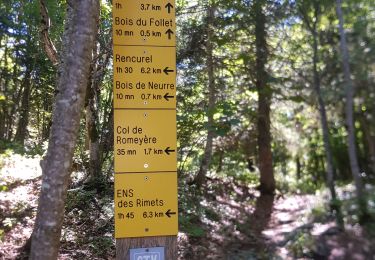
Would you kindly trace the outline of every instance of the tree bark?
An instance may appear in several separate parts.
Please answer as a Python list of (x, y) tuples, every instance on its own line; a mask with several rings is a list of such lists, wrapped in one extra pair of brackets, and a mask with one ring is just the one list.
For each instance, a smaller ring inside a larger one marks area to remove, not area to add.
[(208, 85), (208, 97), (207, 120), (207, 136), (205, 148), (203, 158), (201, 164), (200, 169), (194, 181), (198, 187), (202, 186), (205, 181), (206, 176), (209, 169), (212, 157), (213, 144), (213, 140), (215, 136), (214, 125), (214, 111), (216, 102), (215, 85), (215, 81), (213, 49), (213, 27), (215, 8), (212, 4), (207, 7), (207, 44), (206, 42), (207, 61)]
[(336, 0), (336, 10), (339, 21), (340, 44), (342, 59), (342, 64), (344, 76), (345, 84), (346, 102), (345, 106), (346, 118), (346, 122), (348, 134), (348, 151), (351, 170), (353, 178), (355, 183), (356, 189), (356, 194), (359, 201), (360, 211), (360, 218), (364, 218), (367, 214), (367, 203), (363, 197), (364, 196), (362, 179), (361, 178), (361, 174), (358, 162), (356, 143), (354, 120), (354, 99), (355, 91), (353, 82), (351, 78), (351, 70), (349, 60), (349, 54), (344, 27), (344, 18), (342, 10), (342, 0)]
[(272, 90), (268, 81), (269, 76), (266, 70), (266, 66), (268, 59), (268, 54), (266, 26), (266, 17), (263, 10), (266, 2), (265, 0), (256, 0), (253, 5), (255, 17), (255, 32), (256, 54), (256, 86), (258, 93), (258, 118), (257, 122), (258, 138), (259, 167), (260, 173), (260, 191), (264, 194), (273, 194), (275, 190), (275, 182), (273, 170), (273, 162), (271, 144), (272, 140), (270, 128), (270, 110), (272, 95)]
[(57, 259), (64, 211), (64, 207), (72, 160), (80, 123), (80, 117), (84, 102), (89, 74), (89, 70), (95, 38), (99, 14), (99, 0), (87, 0), (73, 1), (67, 1), (69, 6), (67, 16), (68, 31), (64, 35), (65, 50), (62, 57), (62, 62), (59, 73), (58, 82), (58, 92), (53, 114), (53, 121), (46, 158), (41, 162), (43, 174), (42, 185), (35, 226), (33, 233), (30, 259), (38, 259), (48, 260)]

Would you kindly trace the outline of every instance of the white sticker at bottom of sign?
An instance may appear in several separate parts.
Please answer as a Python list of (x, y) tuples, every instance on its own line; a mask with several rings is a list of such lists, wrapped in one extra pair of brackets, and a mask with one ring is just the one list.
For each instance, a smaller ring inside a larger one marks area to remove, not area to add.
[(164, 247), (154, 247), (152, 248), (144, 248), (130, 249), (130, 260), (165, 260), (164, 253)]

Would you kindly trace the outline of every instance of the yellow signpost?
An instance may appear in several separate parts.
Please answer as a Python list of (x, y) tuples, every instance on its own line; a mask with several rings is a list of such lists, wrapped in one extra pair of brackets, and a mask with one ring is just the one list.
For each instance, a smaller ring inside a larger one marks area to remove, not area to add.
[[(113, 68), (114, 76), (113, 80), (114, 100), (114, 154), (115, 188), (114, 192), (115, 206), (115, 236), (117, 240), (117, 259), (127, 259), (136, 252), (149, 252), (147, 248), (154, 247), (156, 251), (165, 248), (165, 259), (176, 259), (176, 236), (178, 232), (178, 224), (176, 140), (176, 74), (175, 5), (174, 1), (164, 0), (113, 0)], [(147, 249), (141, 251), (139, 247)]]
[(134, 174), (117, 174), (115, 177), (115, 214), (118, 224), (127, 228), (117, 228), (115, 232), (115, 237), (120, 237), (157, 236), (174, 234), (178, 228), (177, 211), (177, 191), (176, 187), (177, 183), (177, 178), (176, 174), (170, 173), (165, 173), (149, 174), (143, 173), (141, 174), (138, 173)]
[(175, 47), (175, 30), (176, 32), (175, 18), (174, 1), (164, 0), (139, 1), (131, 0), (113, 0), (113, 40), (118, 45), (132, 45), (141, 46), (145, 45), (152, 46), (166, 46)]
[(159, 172), (165, 171), (172, 172), (176, 172), (176, 112), (173, 110), (116, 110), (114, 125), (115, 123), (114, 136), (115, 168), (117, 173)]
[(175, 66), (176, 62), (175, 47), (166, 48), (162, 47), (136, 46), (114, 46), (114, 54), (113, 59), (115, 79), (114, 80), (114, 106), (117, 108), (170, 108), (175, 109), (176, 105), (176, 75)]

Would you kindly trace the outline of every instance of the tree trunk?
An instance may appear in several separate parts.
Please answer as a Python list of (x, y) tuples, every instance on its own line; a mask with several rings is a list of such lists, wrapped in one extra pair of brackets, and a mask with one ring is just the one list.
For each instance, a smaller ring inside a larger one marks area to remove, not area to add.
[(375, 136), (371, 134), (371, 130), (369, 126), (368, 121), (364, 114), (362, 112), (359, 119), (361, 123), (361, 126), (363, 134), (364, 142), (368, 143), (367, 144), (367, 156), (369, 157), (368, 162), (372, 174), (375, 174)]
[(320, 86), (320, 78), (318, 70), (317, 65), (319, 61), (318, 54), (318, 43), (316, 29), (316, 22), (314, 26), (313, 39), (313, 45), (314, 55), (313, 59), (314, 75), (314, 87), (316, 94), (318, 98), (319, 107), (320, 121), (322, 127), (324, 148), (326, 159), (325, 163), (326, 165), (327, 182), (328, 186), (331, 196), (331, 201), (332, 211), (337, 213), (337, 223), (342, 226), (343, 221), (341, 215), (341, 209), (338, 207), (336, 202), (337, 198), (336, 194), (334, 174), (333, 165), (333, 158), (331, 146), (330, 141), (330, 136), (325, 103), (322, 94)]
[(86, 118), (86, 128), (88, 140), (89, 158), (89, 171), (90, 179), (95, 182), (100, 179), (101, 171), (101, 160), (99, 143), (100, 145), (99, 135), (97, 127), (98, 117), (98, 102), (96, 93), (96, 89), (97, 85), (95, 82), (95, 78), (94, 76), (96, 71), (95, 69), (95, 65), (93, 65), (92, 76), (91, 80), (88, 85), (87, 90)]
[(27, 129), (29, 121), (30, 96), (31, 88), (31, 73), (32, 71), (31, 64), (27, 64), (27, 66), (25, 74), (23, 81), (23, 91), (21, 104), (20, 113), (20, 117), (18, 123), (16, 134), (14, 140), (21, 144), (23, 147), (26, 137), (27, 133)]
[[(6, 43), (3, 48), (4, 50), (4, 57), (4, 65), (1, 72), (0, 83), (0, 94), (6, 96), (6, 90), (8, 75), (7, 69), (8, 63), (7, 65), (8, 57), (8, 47)], [(0, 102), (1, 107), (0, 108), (0, 139), (2, 140), (6, 140), (6, 125), (7, 111), (8, 113), (6, 102)]]
[(311, 24), (307, 17), (307, 14), (303, 11), (304, 20), (313, 38), (313, 56), (312, 60), (313, 64), (313, 79), (314, 89), (317, 96), (319, 108), (320, 121), (323, 134), (323, 140), (325, 155), (325, 165), (323, 162), (323, 169), (326, 168), (326, 181), (331, 197), (331, 209), (336, 215), (336, 220), (338, 224), (342, 227), (343, 225), (343, 221), (339, 204), (337, 202), (337, 198), (335, 185), (334, 172), (332, 149), (331, 149), (329, 128), (328, 124), (326, 106), (323, 97), (321, 89), (321, 82), (320, 75), (318, 69), (319, 58), (318, 47), (318, 36), (317, 29), (320, 13), (319, 5), (318, 2), (314, 2), (314, 19)]
[(39, 200), (38, 209), (35, 226), (33, 233), (30, 259), (37, 260), (42, 259), (44, 260), (57, 259), (64, 211), (64, 207), (72, 159), (80, 124), (80, 117), (84, 102), (89, 74), (89, 70), (95, 38), (97, 25), (99, 17), (99, 0), (88, 0), (72, 1), (68, 1), (67, 24), (67, 30), (64, 34), (64, 49), (58, 80), (58, 92), (54, 109), (51, 132), (49, 142), (48, 150), (45, 159), (41, 162), (43, 174), (42, 186)]
[(206, 44), (207, 60), (208, 86), (208, 92), (207, 125), (207, 138), (203, 158), (201, 164), (200, 169), (194, 181), (198, 187), (202, 186), (205, 181), (206, 176), (211, 162), (212, 156), (213, 144), (213, 140), (215, 136), (214, 125), (214, 112), (216, 100), (215, 89), (215, 83), (213, 49), (213, 29), (214, 15), (215, 9), (213, 5), (209, 5), (207, 11), (207, 40)]
[(258, 138), (259, 167), (260, 173), (260, 191), (264, 194), (273, 194), (275, 190), (275, 182), (273, 170), (273, 162), (271, 146), (272, 139), (270, 129), (270, 110), (272, 95), (272, 90), (269, 85), (268, 78), (269, 76), (266, 70), (266, 66), (268, 59), (267, 34), (266, 33), (266, 17), (263, 10), (265, 4), (265, 0), (257, 0), (254, 2), (255, 26), (256, 58), (256, 86), (258, 93), (258, 118), (257, 122)]
[(318, 70), (319, 56), (318, 49), (318, 35), (317, 28), (319, 20), (320, 14), (320, 9), (319, 2), (315, 1), (314, 0), (313, 5), (314, 18), (312, 20), (308, 15), (308, 11), (301, 7), (299, 10), (303, 20), (308, 30), (311, 33), (313, 41), (312, 47), (313, 49), (313, 55), (312, 59), (313, 65), (313, 85), (315, 93), (317, 97), (319, 109), (319, 113), (321, 122), (321, 127), (323, 135), (323, 140), (325, 155), (325, 161), (323, 160), (322, 164), (322, 168), (325, 169), (326, 175), (326, 182), (328, 187), (330, 191), (331, 199), (331, 211), (336, 213), (336, 218), (337, 224), (341, 227), (343, 227), (343, 220), (340, 207), (337, 201), (337, 197), (335, 188), (333, 155), (330, 142), (330, 138), (329, 127), (327, 118), (326, 107), (321, 91), (321, 79), (320, 74)]
[(349, 60), (349, 53), (347, 45), (346, 36), (344, 28), (344, 19), (342, 9), (342, 0), (336, 0), (336, 10), (339, 21), (340, 44), (341, 50), (343, 71), (344, 73), (346, 100), (345, 110), (346, 114), (346, 122), (348, 134), (348, 151), (351, 170), (353, 178), (355, 182), (356, 190), (356, 194), (359, 201), (360, 211), (360, 219), (364, 220), (367, 215), (367, 203), (364, 197), (363, 186), (360, 169), (358, 163), (356, 144), (355, 130), (353, 113), (354, 107), (354, 97), (355, 91), (353, 82), (351, 78), (351, 72)]
[[(94, 49), (94, 59), (96, 61), (92, 64), (90, 80), (88, 85), (86, 103), (86, 127), (88, 139), (89, 159), (89, 170), (90, 178), (95, 184), (98, 180), (100, 183), (103, 179), (102, 169), (103, 157), (104, 152), (101, 146), (101, 137), (99, 133), (99, 118), (100, 94), (100, 86), (102, 83), (105, 75), (104, 71), (108, 64), (110, 59), (110, 55), (105, 54), (105, 48), (97, 50), (97, 46)], [(97, 31), (98, 29), (97, 39), (100, 33), (98, 26)], [(110, 140), (113, 142), (113, 139)], [(110, 125), (112, 126), (112, 122)]]
[(300, 159), (300, 157), (298, 154), (296, 157), (296, 177), (298, 182), (301, 178), (301, 174), (302, 170), (301, 172), (302, 167)]

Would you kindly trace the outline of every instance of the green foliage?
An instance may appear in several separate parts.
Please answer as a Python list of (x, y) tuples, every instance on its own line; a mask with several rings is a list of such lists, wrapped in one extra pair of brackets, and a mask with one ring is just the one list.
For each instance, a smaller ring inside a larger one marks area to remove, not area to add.
[(105, 237), (94, 237), (88, 242), (90, 242), (90, 246), (92, 250), (92, 253), (97, 256), (106, 257), (106, 252), (112, 250), (113, 246), (113, 241), (112, 237), (108, 236), (103, 236)]
[(6, 228), (11, 229), (13, 226), (14, 225), (17, 223), (17, 219), (15, 218), (5, 218), (2, 223), (2, 225)]
[(294, 238), (287, 246), (294, 258), (300, 258), (309, 257), (314, 248), (314, 241), (313, 237), (309, 233), (305, 232), (302, 230), (297, 233)]
[(204, 215), (209, 219), (213, 221), (217, 221), (216, 222), (220, 221), (221, 217), (214, 209), (207, 207), (204, 210)]
[(199, 217), (192, 215), (183, 215), (179, 217), (179, 226), (181, 231), (188, 234), (189, 236), (194, 237), (201, 237), (205, 236), (206, 232), (199, 224)]
[[(65, 206), (67, 212), (74, 210), (84, 210), (87, 205), (93, 198), (96, 194), (96, 190), (76, 190), (78, 191), (68, 192), (68, 193)], [(91, 214), (88, 212), (84, 211), (86, 215), (87, 214)]]
[(313, 222), (322, 223), (327, 219), (327, 212), (329, 212), (329, 210), (326, 205), (322, 204), (315, 207), (311, 210), (311, 216), (313, 220)]
[(42, 155), (45, 151), (46, 147), (42, 144), (33, 144), (33, 145), (28, 147), (28, 146), (21, 145), (20, 143), (16, 142), (0, 141), (0, 160), (2, 156), (3, 157), (9, 157), (13, 154), (17, 154), (29, 156), (33, 157)]

